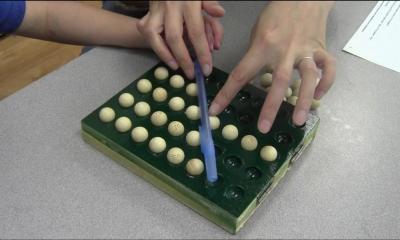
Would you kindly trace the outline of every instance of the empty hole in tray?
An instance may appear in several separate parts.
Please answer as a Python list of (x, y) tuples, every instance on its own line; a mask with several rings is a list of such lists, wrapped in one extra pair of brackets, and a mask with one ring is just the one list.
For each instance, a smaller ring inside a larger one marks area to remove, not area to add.
[(223, 195), (224, 197), (230, 200), (236, 200), (240, 199), (244, 196), (245, 192), (245, 191), (242, 187), (233, 185), (231, 186), (227, 186), (229, 187), (225, 188)]
[(275, 140), (280, 144), (285, 144), (283, 145), (290, 144), (293, 142), (293, 137), (288, 133), (283, 132), (279, 132), (275, 134)]
[(262, 172), (256, 167), (249, 167), (245, 169), (245, 176), (246, 180), (255, 180), (259, 179), (262, 175)]
[(231, 169), (235, 169), (240, 168), (243, 164), (242, 160), (239, 157), (235, 156), (229, 156), (223, 159), (223, 163), (225, 167)]

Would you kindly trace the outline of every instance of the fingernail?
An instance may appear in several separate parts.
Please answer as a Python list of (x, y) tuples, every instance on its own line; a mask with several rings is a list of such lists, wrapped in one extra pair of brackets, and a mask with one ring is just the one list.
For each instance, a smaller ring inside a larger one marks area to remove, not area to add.
[(172, 60), (173, 61), (169, 61), (168, 64), (172, 69), (176, 70), (178, 67), (178, 65), (176, 61)]
[(212, 115), (217, 115), (219, 111), (220, 107), (220, 105), (216, 103), (212, 103), (209, 109), (209, 114)]
[(259, 124), (259, 126), (258, 127), (260, 132), (265, 134), (270, 130), (271, 126), (271, 125), (270, 121), (269, 121), (265, 119), (263, 119)]
[(320, 99), (321, 99), (324, 94), (325, 93), (321, 90), (317, 90), (319, 91), (316, 91), (315, 95), (315, 99), (319, 100)]
[(295, 115), (295, 124), (301, 126), (299, 125), (303, 125), (306, 120), (307, 115), (306, 111), (302, 110), (298, 110)]
[(206, 65), (203, 65), (203, 71), (204, 75), (208, 76), (209, 74), (210, 76), (211, 70), (211, 69), (209, 65), (208, 64), (204, 64)]

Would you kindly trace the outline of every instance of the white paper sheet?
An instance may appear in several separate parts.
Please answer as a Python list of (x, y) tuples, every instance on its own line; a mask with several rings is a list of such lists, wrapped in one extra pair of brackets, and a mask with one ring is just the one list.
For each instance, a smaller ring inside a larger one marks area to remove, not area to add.
[(399, 72), (400, 72), (400, 2), (396, 1), (379, 1), (371, 12), (345, 46), (343, 50), (377, 64)]

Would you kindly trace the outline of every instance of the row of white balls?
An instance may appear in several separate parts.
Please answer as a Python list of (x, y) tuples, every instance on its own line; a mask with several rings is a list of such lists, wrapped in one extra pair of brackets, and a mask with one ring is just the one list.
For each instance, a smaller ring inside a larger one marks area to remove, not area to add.
[[(139, 79), (137, 83), (137, 90), (141, 93), (145, 94), (150, 92), (153, 88), (152, 83), (147, 79)], [(167, 92), (164, 88), (160, 87), (156, 87), (153, 91), (152, 95), (154, 100), (158, 102), (162, 102), (166, 100), (167, 96)], [(171, 77), (170, 84), (175, 88), (180, 88), (184, 86), (184, 79), (179, 75), (175, 75)], [(197, 86), (195, 83), (191, 83), (186, 86), (186, 91), (187, 95), (193, 97), (197, 96)]]
[[(132, 94), (128, 93), (123, 93), (119, 96), (118, 101), (119, 103), (122, 107), (127, 108), (133, 106), (135, 102), (134, 96)], [(149, 114), (151, 110), (150, 106), (147, 102), (143, 101), (139, 101), (135, 106), (134, 109), (135, 113), (139, 116), (145, 116)], [(169, 100), (168, 105), (172, 111), (180, 111), (185, 108), (185, 101), (180, 97), (173, 97)], [(161, 88), (156, 88), (153, 93), (157, 93), (154, 96), (154, 100), (158, 102), (160, 102), (165, 101), (167, 97), (167, 93), (165, 89)]]
[[(258, 142), (256, 138), (252, 135), (245, 135), (241, 140), (241, 144), (242, 148), (248, 151), (253, 151), (258, 147)], [(237, 127), (231, 124), (227, 124), (222, 130), (222, 136), (227, 140), (231, 141), (237, 139), (239, 133)], [(131, 133), (132, 139), (136, 142), (142, 142), (148, 139), (148, 132), (146, 128), (142, 127), (135, 127)], [(132, 124), (131, 120), (127, 117), (121, 117), (116, 120), (115, 125), (116, 129), (120, 132), (124, 132), (128, 131), (132, 128)], [(173, 136), (181, 136), (184, 132), (184, 127), (182, 123), (178, 121), (171, 121), (168, 126), (168, 132)], [(155, 111), (150, 118), (152, 123), (156, 126), (161, 126), (167, 123), (167, 116), (164, 112), (160, 111)], [(186, 135), (186, 141), (188, 145), (195, 147), (200, 145), (200, 136), (199, 131), (193, 130)], [(106, 107), (100, 110), (99, 116), (102, 122), (111, 122), (115, 117), (115, 112), (110, 107)], [(211, 128), (214, 130), (219, 128), (220, 124), (219, 118), (211, 115), (210, 120)], [(271, 159), (270, 156), (262, 159)], [(276, 160), (274, 159), (269, 161)]]

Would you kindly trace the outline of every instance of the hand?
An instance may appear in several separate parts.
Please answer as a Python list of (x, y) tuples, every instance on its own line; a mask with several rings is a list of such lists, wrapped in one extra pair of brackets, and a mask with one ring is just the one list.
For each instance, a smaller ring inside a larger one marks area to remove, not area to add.
[[(278, 2), (270, 3), (262, 12), (253, 28), (251, 38), (250, 47), (245, 55), (231, 73), (226, 83), (214, 99), (210, 108), (210, 114), (214, 115), (220, 113), (229, 103), (243, 86), (248, 82), (265, 66), (273, 71), (273, 80), (271, 88), (266, 98), (258, 119), (258, 128), (262, 133), (266, 133), (270, 130), (290, 82), (293, 68), (297, 68), (302, 79), (299, 96), (292, 119), (296, 125), (302, 125), (306, 120), (313, 98), (320, 99), (328, 90), (334, 81), (335, 73), (335, 59), (325, 50), (325, 43), (326, 21), (333, 2)], [(323, 76), (317, 85), (319, 73), (318, 68), (322, 69)]]
[[(139, 21), (138, 28), (148, 41), (155, 52), (168, 66), (175, 70), (180, 66), (183, 70), (188, 78), (194, 79), (194, 65), (191, 59), (188, 48), (184, 39), (185, 32), (186, 32), (199, 60), (205, 75), (210, 75), (212, 68), (212, 60), (210, 50), (219, 49), (222, 41), (223, 29), (221, 24), (217, 18), (224, 16), (224, 9), (219, 5), (217, 1), (183, 1), (151, 1), (150, 6), (149, 13)], [(207, 15), (202, 16), (203, 10)]]

